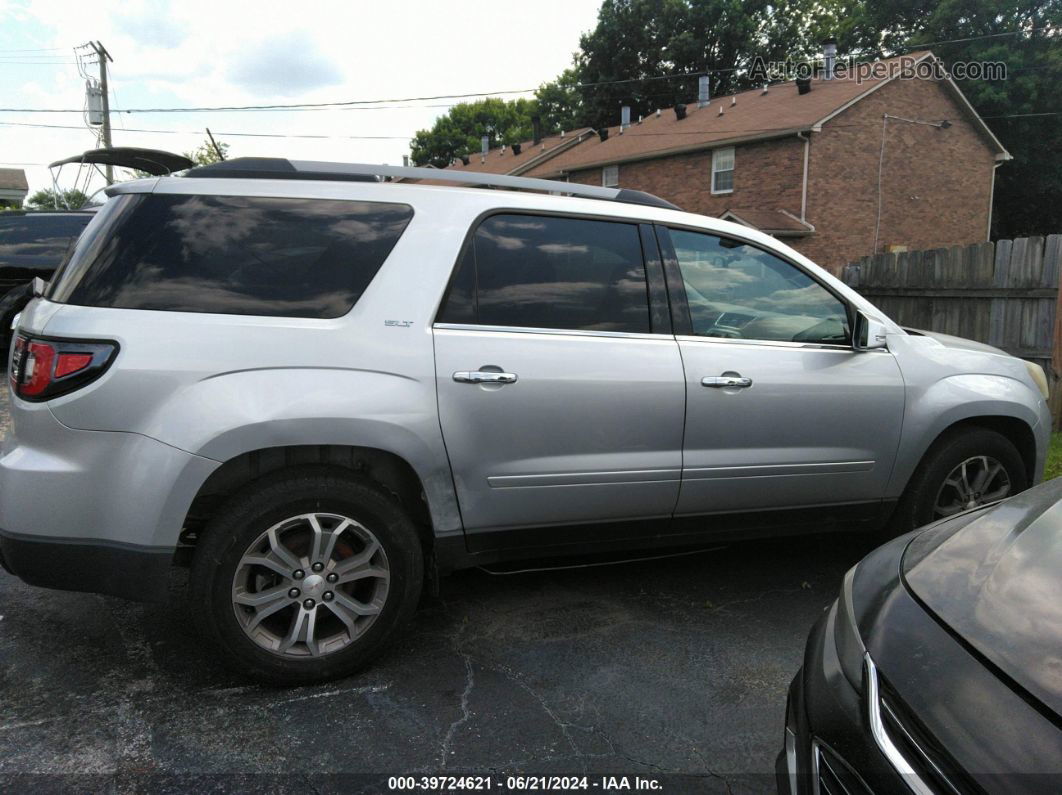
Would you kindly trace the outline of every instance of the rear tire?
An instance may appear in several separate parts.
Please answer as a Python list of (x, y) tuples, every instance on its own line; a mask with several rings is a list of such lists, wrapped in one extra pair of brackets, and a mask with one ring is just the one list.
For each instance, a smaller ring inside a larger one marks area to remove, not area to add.
[(252, 484), (229, 499), (206, 526), (195, 552), (190, 582), (191, 603), (201, 630), (218, 645), (226, 665), (270, 684), (299, 685), (327, 681), (355, 673), (374, 657), (414, 613), (423, 583), (423, 552), (416, 527), (394, 498), (373, 483), (331, 471), (310, 469), (282, 474)]
[(1002, 434), (985, 428), (967, 426), (951, 430), (933, 445), (914, 472), (890, 522), (890, 534), (897, 535), (971, 508), (1015, 494), (1028, 488), (1029, 482), (1024, 462), (1015, 445)]

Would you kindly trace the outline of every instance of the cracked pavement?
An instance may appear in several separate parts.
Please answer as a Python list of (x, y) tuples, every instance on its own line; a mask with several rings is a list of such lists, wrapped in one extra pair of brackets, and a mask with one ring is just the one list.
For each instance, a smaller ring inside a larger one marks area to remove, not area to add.
[[(665, 791), (773, 792), (773, 761), (781, 746), (786, 690), (800, 664), (808, 629), (836, 595), (845, 571), (874, 546), (870, 539), (838, 535), (742, 543), (698, 554), (604, 567), (498, 576), (474, 569), (444, 578), (439, 598), (426, 597), (409, 629), (367, 671), (346, 680), (311, 687), (284, 689), (261, 687), (224, 668), (192, 628), (181, 577), (176, 576), (170, 603), (146, 606), (107, 597), (36, 589), (0, 572), (0, 786), (110, 791), (184, 791), (219, 786), (281, 791), (297, 785), (313, 791), (353, 791), (351, 774), (525, 773), (658, 775), (667, 772), (689, 776)], [(364, 785), (367, 792), (383, 788), (384, 779)]]

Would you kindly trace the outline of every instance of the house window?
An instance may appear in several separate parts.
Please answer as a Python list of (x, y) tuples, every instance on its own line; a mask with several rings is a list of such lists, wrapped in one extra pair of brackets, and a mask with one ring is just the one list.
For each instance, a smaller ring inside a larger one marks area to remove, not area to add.
[(602, 168), (602, 185), (605, 187), (617, 187), (619, 184), (619, 165), (609, 165)]
[(712, 178), (711, 193), (716, 194), (732, 193), (733, 189), (733, 182), (735, 155), (734, 147), (728, 147), (714, 150), (712, 154)]

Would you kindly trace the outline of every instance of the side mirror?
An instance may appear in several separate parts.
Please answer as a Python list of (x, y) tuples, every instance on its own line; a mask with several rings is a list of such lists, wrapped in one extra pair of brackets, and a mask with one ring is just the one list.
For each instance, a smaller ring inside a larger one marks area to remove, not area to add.
[(38, 297), (43, 296), (48, 287), (48, 283), (39, 277), (35, 277), (31, 282), (31, 289), (33, 297)]
[(879, 320), (866, 314), (862, 309), (855, 312), (855, 320), (853, 338), (853, 348), (856, 352), (887, 348), (886, 334), (887, 330), (885, 325)]

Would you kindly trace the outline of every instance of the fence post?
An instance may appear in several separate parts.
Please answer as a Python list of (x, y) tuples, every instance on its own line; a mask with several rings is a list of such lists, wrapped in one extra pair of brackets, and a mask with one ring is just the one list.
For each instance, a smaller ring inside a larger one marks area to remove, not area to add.
[[(1013, 244), (1012, 240), (1000, 240), (996, 242), (992, 286), (1001, 288), (1007, 286), (1011, 252)], [(1005, 299), (997, 298), (991, 300), (988, 344), (1002, 348), (1004, 336)]]

